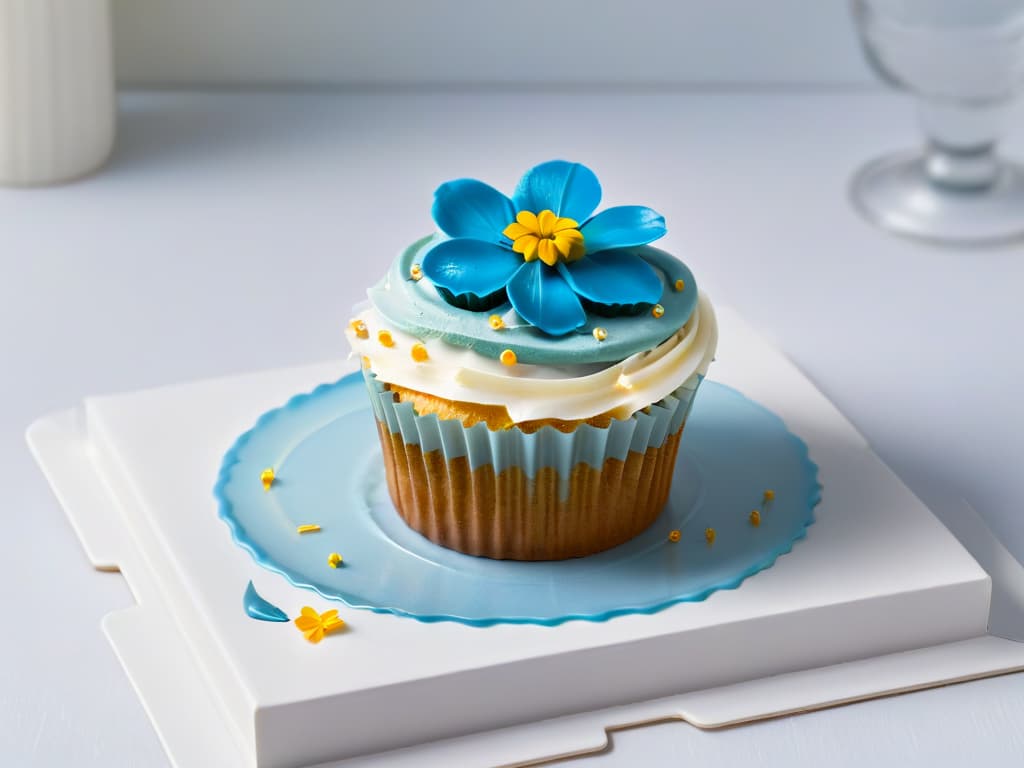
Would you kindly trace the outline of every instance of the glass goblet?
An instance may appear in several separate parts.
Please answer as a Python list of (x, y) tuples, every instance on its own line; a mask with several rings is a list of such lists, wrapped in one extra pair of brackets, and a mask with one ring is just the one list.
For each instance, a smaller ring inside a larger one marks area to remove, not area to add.
[(998, 157), (995, 149), (1017, 92), (1024, 86), (1024, 0), (850, 0), (865, 54), (873, 67), (887, 82), (917, 95), (919, 118), (927, 139), (925, 149), (886, 156), (869, 163), (854, 176), (851, 192), (854, 203), (871, 222), (892, 232), (946, 244), (986, 244), (1024, 237), (1024, 167)]

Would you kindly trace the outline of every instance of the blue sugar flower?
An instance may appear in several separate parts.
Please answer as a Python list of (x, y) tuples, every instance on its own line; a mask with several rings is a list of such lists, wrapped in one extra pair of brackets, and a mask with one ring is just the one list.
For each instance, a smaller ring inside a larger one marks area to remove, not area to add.
[(645, 259), (620, 249), (647, 244), (665, 235), (664, 217), (649, 208), (638, 206), (612, 207), (592, 216), (601, 198), (601, 187), (595, 174), (582, 164), (552, 161), (534, 167), (522, 177), (511, 200), (493, 187), (471, 178), (443, 183), (436, 192), (432, 213), (438, 228), (450, 238), (437, 244), (422, 258), (422, 271), (450, 302), (478, 310), (508, 300), (522, 319), (551, 336), (568, 334), (587, 322), (583, 301), (597, 308), (655, 304), (661, 297), (663, 283)]

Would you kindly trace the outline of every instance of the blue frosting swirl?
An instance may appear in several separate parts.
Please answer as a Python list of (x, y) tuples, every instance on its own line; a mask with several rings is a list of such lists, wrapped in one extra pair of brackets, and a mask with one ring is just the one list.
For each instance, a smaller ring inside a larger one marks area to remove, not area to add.
[[(434, 235), (416, 241), (395, 259), (385, 277), (368, 291), (368, 296), (379, 314), (401, 331), (423, 338), (439, 338), (450, 344), (470, 349), (496, 360), (506, 348), (515, 352), (518, 362), (529, 364), (563, 365), (618, 362), (636, 353), (656, 347), (686, 323), (697, 305), (698, 287), (690, 270), (670, 254), (650, 246), (637, 246), (626, 250), (651, 266), (663, 285), (661, 302), (664, 312), (657, 318), (651, 311), (638, 315), (603, 317), (588, 313), (584, 324), (568, 335), (553, 337), (525, 322), (519, 322), (511, 304), (506, 302), (486, 312), (476, 312), (452, 307), (428, 279), (415, 280), (412, 276), (413, 265), (421, 263), (423, 255), (445, 237)], [(505, 327), (496, 331), (489, 323), (491, 313), (505, 317)], [(604, 341), (598, 341), (592, 333), (597, 326), (608, 332)], [(681, 279), (682, 291), (675, 287)]]

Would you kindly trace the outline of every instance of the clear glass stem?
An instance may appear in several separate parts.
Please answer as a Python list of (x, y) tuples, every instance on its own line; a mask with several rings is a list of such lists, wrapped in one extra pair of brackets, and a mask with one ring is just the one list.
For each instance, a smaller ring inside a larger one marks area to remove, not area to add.
[(919, 119), (928, 138), (925, 154), (925, 169), (930, 182), (943, 188), (963, 191), (980, 190), (990, 187), (999, 179), (1000, 162), (995, 150), (1003, 126), (1008, 104), (999, 102), (993, 103), (969, 104), (923, 99), (919, 101)]
[(947, 189), (970, 191), (982, 190), (990, 187), (998, 180), (1000, 167), (993, 145), (973, 151), (954, 150), (931, 142), (927, 147), (924, 160), (926, 172), (931, 183)]

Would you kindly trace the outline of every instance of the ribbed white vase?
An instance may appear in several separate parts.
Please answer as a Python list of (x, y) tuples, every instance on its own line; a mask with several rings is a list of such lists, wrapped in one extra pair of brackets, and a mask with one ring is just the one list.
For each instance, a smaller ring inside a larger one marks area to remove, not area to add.
[(109, 0), (0, 0), (0, 185), (39, 185), (66, 181), (85, 175), (103, 164), (111, 152), (115, 133), (115, 104)]

